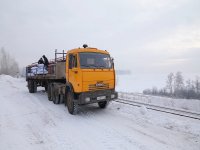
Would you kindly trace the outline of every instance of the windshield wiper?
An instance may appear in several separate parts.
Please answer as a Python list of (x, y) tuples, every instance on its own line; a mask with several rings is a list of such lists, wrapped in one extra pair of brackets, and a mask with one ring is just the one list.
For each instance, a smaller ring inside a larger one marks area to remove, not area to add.
[(105, 66), (101, 66), (91, 65), (82, 65), (80, 66), (89, 68), (102, 69), (106, 69), (106, 67)]
[(104, 66), (97, 66), (102, 69), (107, 68)]

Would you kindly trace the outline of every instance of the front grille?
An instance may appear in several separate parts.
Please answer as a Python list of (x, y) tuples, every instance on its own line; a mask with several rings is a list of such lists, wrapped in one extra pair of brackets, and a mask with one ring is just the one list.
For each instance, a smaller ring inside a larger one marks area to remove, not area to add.
[(88, 90), (91, 91), (100, 90), (109, 89), (109, 84), (107, 83), (105, 83), (101, 86), (96, 86), (96, 84), (91, 84), (88, 86)]

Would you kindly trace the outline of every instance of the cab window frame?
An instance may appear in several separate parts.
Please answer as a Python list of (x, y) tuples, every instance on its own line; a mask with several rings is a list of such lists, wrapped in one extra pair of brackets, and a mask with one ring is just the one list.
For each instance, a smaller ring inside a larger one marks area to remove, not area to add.
[(69, 54), (69, 69), (77, 68), (78, 67), (78, 63), (77, 54)]

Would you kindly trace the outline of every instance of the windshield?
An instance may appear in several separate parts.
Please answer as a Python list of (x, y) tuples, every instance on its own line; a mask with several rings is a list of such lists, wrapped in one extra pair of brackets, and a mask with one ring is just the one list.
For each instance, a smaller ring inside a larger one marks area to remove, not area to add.
[(83, 68), (104, 68), (108, 69), (112, 67), (111, 62), (110, 56), (107, 54), (98, 53), (92, 52), (82, 52), (84, 53), (79, 53), (80, 61), (80, 67)]

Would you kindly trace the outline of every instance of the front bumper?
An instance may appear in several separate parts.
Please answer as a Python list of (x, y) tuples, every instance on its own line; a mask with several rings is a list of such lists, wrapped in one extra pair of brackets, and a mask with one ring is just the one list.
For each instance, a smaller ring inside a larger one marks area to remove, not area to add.
[[(79, 96), (77, 101), (79, 105), (89, 104), (91, 103), (95, 103), (103, 101), (110, 101), (118, 98), (118, 93), (116, 91), (112, 90), (98, 90), (100, 91), (87, 92), (81, 93)], [(100, 99), (99, 101), (99, 97), (104, 97), (104, 99)]]

